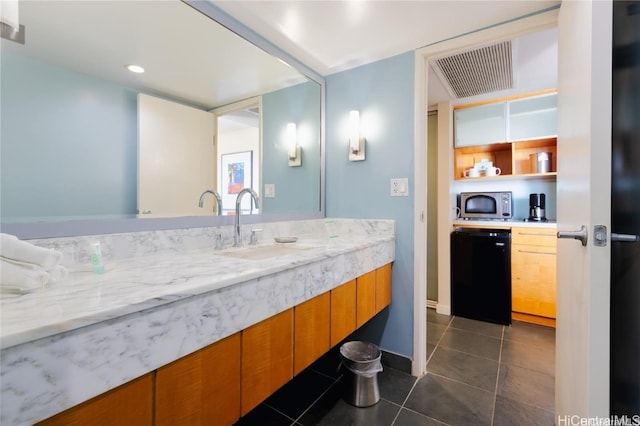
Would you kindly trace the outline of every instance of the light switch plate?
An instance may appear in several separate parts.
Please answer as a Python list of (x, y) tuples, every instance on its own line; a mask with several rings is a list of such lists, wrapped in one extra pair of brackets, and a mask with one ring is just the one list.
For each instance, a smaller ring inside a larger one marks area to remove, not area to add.
[(408, 178), (392, 178), (390, 182), (390, 196), (408, 196), (409, 194), (408, 182)]
[(265, 184), (264, 187), (264, 197), (267, 198), (274, 198), (275, 196), (275, 184)]

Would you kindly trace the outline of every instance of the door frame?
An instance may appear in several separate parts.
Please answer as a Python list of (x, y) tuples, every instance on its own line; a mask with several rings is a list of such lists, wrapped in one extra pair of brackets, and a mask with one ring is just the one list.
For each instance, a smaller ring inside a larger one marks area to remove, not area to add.
[[(426, 374), (427, 351), (426, 346), (427, 335), (426, 316), (426, 222), (427, 201), (426, 192), (427, 169), (426, 146), (427, 141), (428, 85), (428, 63), (432, 58), (453, 54), (484, 45), (511, 39), (526, 34), (556, 27), (559, 10), (554, 9), (542, 13), (482, 30), (422, 48), (415, 51), (414, 72), (415, 79), (414, 144), (415, 160), (414, 164), (415, 180), (415, 187), (423, 190), (416, 190), (414, 213), (414, 307), (412, 375), (419, 377)], [(449, 102), (438, 104), (438, 149), (439, 179), (437, 199), (438, 229), (438, 298), (437, 313), (450, 314), (450, 250), (449, 233), (453, 225), (452, 209), (456, 204), (456, 194), (450, 190), (450, 183), (453, 179), (453, 129), (452, 110)]]

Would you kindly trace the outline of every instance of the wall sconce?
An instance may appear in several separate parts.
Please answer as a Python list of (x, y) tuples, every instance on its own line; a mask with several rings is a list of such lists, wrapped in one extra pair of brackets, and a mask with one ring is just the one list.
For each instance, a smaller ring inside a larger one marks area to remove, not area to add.
[(288, 123), (286, 131), (286, 144), (288, 152), (288, 166), (294, 167), (301, 166), (301, 147), (297, 143), (297, 129), (295, 123)]
[(366, 142), (364, 138), (360, 136), (360, 126), (359, 111), (350, 111), (349, 122), (350, 135), (349, 142), (349, 161), (361, 161), (365, 160), (365, 146)]
[(2, 4), (0, 6), (0, 37), (22, 44), (25, 44), (25, 27), (19, 23), (19, 7), (18, 0), (2, 0)]

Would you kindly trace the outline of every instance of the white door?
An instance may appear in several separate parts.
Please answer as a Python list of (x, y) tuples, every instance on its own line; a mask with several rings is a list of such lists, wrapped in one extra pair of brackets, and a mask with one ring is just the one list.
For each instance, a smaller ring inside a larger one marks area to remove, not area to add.
[(144, 217), (211, 215), (218, 211), (213, 197), (208, 196), (202, 208), (197, 207), (200, 196), (207, 189), (215, 190), (214, 118), (212, 113), (143, 94), (138, 95), (138, 213)]
[(611, 98), (612, 6), (610, 1), (584, 1), (564, 0), (559, 12), (558, 128), (558, 166), (557, 197), (558, 231), (574, 231), (585, 225), (588, 232), (588, 243), (584, 248), (578, 240), (558, 239), (558, 278), (557, 301), (556, 358), (556, 424), (569, 424), (566, 416), (605, 417), (609, 416), (609, 312), (610, 252), (608, 246), (603, 248), (593, 246), (593, 225), (606, 225), (610, 230), (611, 122)]

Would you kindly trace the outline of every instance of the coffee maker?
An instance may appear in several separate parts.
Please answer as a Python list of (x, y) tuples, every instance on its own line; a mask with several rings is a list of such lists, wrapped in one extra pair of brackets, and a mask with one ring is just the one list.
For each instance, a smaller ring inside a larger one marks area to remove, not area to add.
[(545, 215), (546, 199), (546, 195), (543, 193), (532, 193), (529, 197), (530, 206), (529, 209), (530, 213), (528, 221), (539, 221), (544, 222), (548, 220)]

